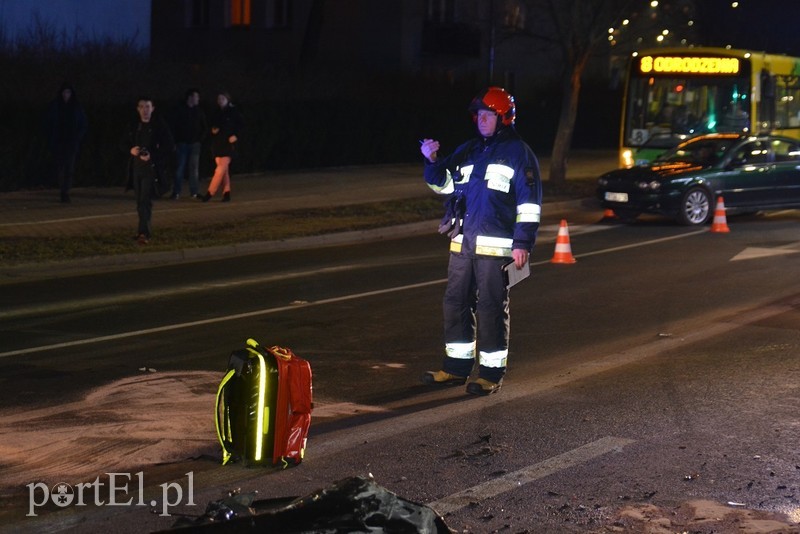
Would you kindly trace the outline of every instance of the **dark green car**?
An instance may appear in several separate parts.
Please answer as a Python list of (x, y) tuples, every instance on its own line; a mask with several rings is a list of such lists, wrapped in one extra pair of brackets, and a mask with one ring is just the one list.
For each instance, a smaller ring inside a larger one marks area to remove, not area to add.
[(712, 218), (716, 199), (721, 196), (728, 212), (752, 212), (771, 209), (800, 208), (800, 141), (786, 137), (770, 135), (746, 136), (735, 134), (709, 134), (693, 138), (666, 152), (648, 165), (608, 172), (598, 179), (597, 195), (605, 209), (610, 209), (623, 220), (630, 221), (643, 213), (663, 214), (674, 218), (682, 225), (703, 225)]

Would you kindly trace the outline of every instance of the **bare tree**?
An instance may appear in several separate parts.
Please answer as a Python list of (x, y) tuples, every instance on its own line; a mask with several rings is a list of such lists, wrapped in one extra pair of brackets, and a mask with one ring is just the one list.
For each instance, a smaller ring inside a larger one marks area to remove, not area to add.
[(552, 151), (549, 175), (551, 182), (558, 185), (566, 182), (567, 162), (574, 132), (583, 74), (592, 56), (601, 45), (607, 44), (608, 40), (609, 30), (620, 22), (637, 2), (641, 4), (642, 0), (534, 0), (536, 11), (548, 19), (545, 24), (550, 26), (550, 35), (543, 34), (542, 37), (555, 44), (564, 59), (564, 68), (561, 81), (562, 99), (558, 124)]
[[(692, 27), (696, 1), (689, 0), (529, 0), (530, 11), (542, 17), (531, 34), (542, 42), (549, 42), (560, 54), (563, 59), (564, 69), (561, 76), (562, 100), (558, 124), (553, 146), (550, 168), (550, 180), (556, 184), (564, 184), (566, 180), (567, 162), (575, 127), (582, 77), (592, 57), (607, 57), (603, 52), (612, 53), (606, 46), (613, 46), (619, 54), (627, 55), (638, 48), (664, 45), (683, 46), (693, 43), (695, 37)], [(668, 26), (679, 31), (669, 31)]]

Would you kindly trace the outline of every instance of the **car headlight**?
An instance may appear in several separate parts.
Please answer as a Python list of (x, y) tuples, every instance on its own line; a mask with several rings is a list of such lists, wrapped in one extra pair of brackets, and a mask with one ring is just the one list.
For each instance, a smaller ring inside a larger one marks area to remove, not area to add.
[(640, 181), (636, 184), (638, 188), (644, 190), (656, 191), (661, 188), (661, 184), (658, 180), (653, 180), (648, 182), (644, 181)]

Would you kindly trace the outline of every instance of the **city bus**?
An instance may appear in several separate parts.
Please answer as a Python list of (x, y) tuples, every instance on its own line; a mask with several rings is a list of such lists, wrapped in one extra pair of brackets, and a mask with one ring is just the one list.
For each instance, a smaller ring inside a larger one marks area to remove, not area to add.
[(769, 132), (800, 139), (800, 59), (761, 52), (721, 48), (666, 48), (641, 51), (633, 55), (629, 63), (622, 114), (620, 142), (620, 166), (625, 168), (647, 163), (666, 150), (693, 136), (711, 132), (764, 133)]

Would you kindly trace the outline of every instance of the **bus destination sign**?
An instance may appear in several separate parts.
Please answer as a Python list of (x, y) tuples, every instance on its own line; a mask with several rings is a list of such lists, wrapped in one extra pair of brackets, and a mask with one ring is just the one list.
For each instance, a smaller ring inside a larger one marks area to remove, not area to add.
[(734, 75), (740, 72), (740, 62), (739, 58), (723, 57), (677, 56), (645, 56), (640, 58), (639, 65), (640, 73), (645, 75), (660, 74), (699, 74), (722, 75)]

